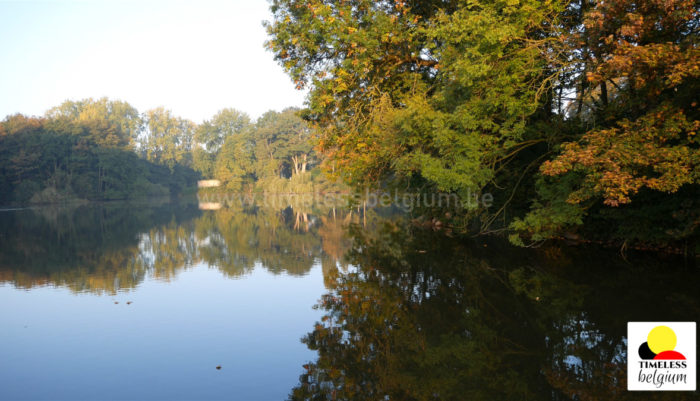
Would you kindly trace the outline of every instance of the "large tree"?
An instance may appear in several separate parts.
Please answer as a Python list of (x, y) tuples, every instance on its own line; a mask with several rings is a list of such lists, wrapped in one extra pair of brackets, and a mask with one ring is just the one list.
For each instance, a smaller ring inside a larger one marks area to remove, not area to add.
[[(671, 211), (641, 211), (648, 206), (685, 204), (683, 227), (663, 228), (680, 239), (695, 233), (700, 221), (693, 198), (700, 182), (698, 146), (695, 137), (698, 126), (697, 103), (699, 66), (697, 5), (690, 0), (596, 1), (473, 0), (435, 1), (388, 1), (273, 0), (273, 22), (266, 24), (271, 37), (268, 46), (299, 87), (309, 87), (307, 117), (314, 122), (320, 135), (319, 148), (326, 155), (328, 168), (355, 186), (393, 185), (416, 190), (453, 192), (465, 200), (482, 191), (493, 192), (497, 206), (487, 211), (470, 202), (464, 205), (479, 212), (482, 232), (508, 227), (532, 239), (548, 238), (583, 222), (623, 215), (629, 225), (630, 215), (661, 215)], [(655, 222), (642, 230), (653, 230)], [(665, 193), (677, 194), (662, 200)], [(632, 209), (619, 206), (634, 204)]]
[[(524, 230), (537, 239), (546, 237), (563, 225), (578, 223), (585, 212), (617, 208), (622, 219), (640, 219), (651, 221), (643, 230), (659, 228), (672, 238), (689, 237), (700, 224), (700, 203), (696, 202), (700, 177), (700, 149), (696, 134), (700, 126), (697, 104), (700, 87), (700, 51), (698, 47), (698, 29), (700, 25), (697, 2), (685, 0), (656, 1), (650, 0), (639, 1), (623, 0), (614, 2), (588, 1), (578, 4), (581, 25), (570, 36), (572, 42), (567, 50), (573, 63), (562, 66), (577, 70), (576, 81), (563, 86), (562, 90), (577, 94), (569, 105), (568, 117), (580, 125), (579, 135), (564, 140), (556, 157), (540, 166), (544, 176), (539, 183), (541, 199), (523, 221), (516, 222), (516, 227)], [(667, 209), (659, 209), (657, 205), (666, 205)], [(641, 208), (646, 203), (654, 208)]]
[(206, 177), (213, 177), (215, 174), (215, 166), (217, 157), (222, 147), (228, 138), (234, 135), (244, 135), (251, 127), (250, 117), (246, 114), (237, 110), (228, 108), (229, 109), (222, 109), (209, 120), (205, 121), (197, 127), (194, 137), (195, 144), (193, 150), (193, 167), (200, 172)]
[(344, 2), (279, 0), (272, 3), (275, 21), (267, 26), (272, 38), (268, 44), (299, 86), (311, 86), (308, 115), (320, 128), (320, 149), (325, 152), (333, 169), (351, 183), (376, 186), (378, 182), (417, 180), (438, 190), (455, 192), (463, 196), (481, 191), (518, 152), (543, 140), (541, 135), (526, 130), (527, 119), (543, 106), (549, 76), (543, 48), (555, 39), (548, 35), (562, 7), (559, 3), (538, 1), (504, 2), (479, 1), (461, 2), (348, 1)]
[(173, 169), (177, 163), (186, 166), (191, 166), (192, 149), (195, 124), (188, 120), (173, 115), (171, 111), (161, 107), (150, 110), (145, 113), (146, 125), (146, 132), (143, 150), (148, 160), (165, 165)]
[(304, 173), (312, 160), (311, 130), (307, 123), (299, 116), (299, 109), (289, 108), (281, 112), (271, 111), (267, 112), (257, 121), (254, 134), (258, 164), (258, 175), (262, 177), (272, 175), (289, 177)]

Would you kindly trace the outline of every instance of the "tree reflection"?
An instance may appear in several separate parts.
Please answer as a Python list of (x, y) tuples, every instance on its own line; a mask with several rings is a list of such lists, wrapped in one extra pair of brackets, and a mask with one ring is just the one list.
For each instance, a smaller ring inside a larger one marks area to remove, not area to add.
[[(670, 397), (660, 393), (630, 393), (626, 391), (626, 321), (692, 321), (700, 314), (700, 295), (695, 287), (700, 277), (697, 269), (682, 266), (684, 262), (629, 255), (627, 263), (616, 254), (582, 248), (570, 249), (553, 246), (536, 250), (517, 249), (496, 241), (484, 242), (449, 237), (440, 230), (375, 210), (361, 211), (324, 207), (288, 197), (279, 203), (225, 202), (219, 210), (200, 211), (196, 202), (176, 205), (86, 205), (60, 210), (47, 208), (0, 213), (0, 282), (23, 288), (47, 285), (65, 287), (72, 291), (111, 294), (135, 288), (148, 277), (169, 281), (189, 267), (203, 263), (229, 277), (239, 277), (261, 267), (275, 274), (303, 275), (320, 263), (328, 292), (318, 304), (325, 314), (303, 341), (319, 354), (317, 361), (307, 364), (290, 398), (310, 400), (456, 400), (473, 399), (584, 400)], [(674, 393), (672, 399), (692, 398), (696, 394)]]
[(99, 206), (83, 206), (64, 208), (42, 208), (0, 213), (0, 282), (12, 282), (16, 287), (29, 288), (38, 285), (49, 285), (66, 287), (76, 292), (89, 291), (99, 293), (114, 293), (121, 289), (133, 288), (143, 280), (150, 266), (151, 259), (145, 258), (141, 246), (139, 233), (148, 231), (151, 226), (165, 224), (170, 220), (178, 221), (190, 219), (197, 213), (196, 205), (184, 206), (174, 211), (165, 205), (137, 205), (127, 208), (106, 204)]
[[(642, 394), (626, 392), (626, 321), (631, 320), (694, 320), (700, 301), (692, 283), (697, 283), (698, 272), (676, 269), (672, 271), (659, 269), (660, 260), (629, 266), (614, 255), (583, 250), (566, 252), (554, 247), (531, 252), (491, 243), (468, 243), (427, 230), (390, 222), (375, 230), (352, 229), (353, 244), (347, 258), (354, 268), (328, 279), (330, 292), (318, 303), (325, 315), (302, 341), (318, 353), (318, 361), (304, 365), (299, 385), (292, 390), (291, 400), (347, 400), (584, 399), (626, 399), (630, 397), (664, 397), (658, 393)], [(674, 394), (675, 399), (695, 395)]]
[(114, 294), (119, 291), (133, 289), (148, 276), (160, 280), (169, 281), (191, 266), (202, 263), (219, 270), (227, 277), (237, 277), (251, 272), (258, 265), (275, 274), (305, 275), (319, 261), (325, 270), (336, 268), (350, 242), (340, 240), (344, 226), (356, 219), (352, 214), (335, 212), (330, 208), (308, 207), (301, 204), (288, 204), (263, 207), (252, 202), (245, 204), (232, 204), (215, 211), (200, 211), (195, 202), (176, 205), (84, 205), (66, 209), (44, 208), (0, 213), (0, 283), (9, 282), (20, 288), (48, 285), (67, 287), (73, 291)]

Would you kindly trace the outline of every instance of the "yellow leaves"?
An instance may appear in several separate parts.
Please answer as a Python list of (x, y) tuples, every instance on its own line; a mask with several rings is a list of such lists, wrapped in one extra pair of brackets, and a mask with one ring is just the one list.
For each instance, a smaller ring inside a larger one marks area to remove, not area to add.
[(347, 29), (348, 33), (352, 34), (356, 32), (357, 30), (357, 28), (349, 26), (348, 28), (347, 26)]
[(336, 79), (335, 77), (336, 82), (339, 82), (346, 78), (350, 77), (350, 73), (344, 69), (339, 69), (335, 72), (336, 76)]
[(333, 99), (330, 95), (324, 94), (319, 99), (319, 103), (324, 107), (325, 107), (332, 103)]
[(347, 90), (348, 88), (347, 84), (343, 81), (340, 81), (336, 87), (335, 90), (337, 92), (343, 92)]

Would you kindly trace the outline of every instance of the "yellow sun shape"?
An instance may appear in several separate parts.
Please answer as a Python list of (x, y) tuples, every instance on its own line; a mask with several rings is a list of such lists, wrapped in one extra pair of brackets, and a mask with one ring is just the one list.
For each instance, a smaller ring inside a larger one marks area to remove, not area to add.
[(647, 339), (648, 347), (656, 354), (666, 351), (674, 350), (678, 339), (672, 329), (666, 326), (657, 326), (649, 332)]

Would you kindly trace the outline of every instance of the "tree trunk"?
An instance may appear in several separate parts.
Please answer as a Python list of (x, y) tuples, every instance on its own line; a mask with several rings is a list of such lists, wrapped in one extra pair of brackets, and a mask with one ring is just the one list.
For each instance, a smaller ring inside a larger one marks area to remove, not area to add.
[(601, 99), (603, 106), (607, 108), (608, 104), (608, 97), (607, 86), (605, 81), (604, 81), (600, 83), (601, 95)]
[(578, 116), (581, 114), (584, 100), (584, 96), (587, 86), (586, 65), (584, 61), (584, 68), (583, 71), (582, 69), (580, 86), (578, 96), (578, 101), (576, 115)]
[(299, 160), (297, 156), (292, 156), (292, 164), (294, 169), (293, 176), (298, 175), (299, 173)]
[(102, 167), (98, 166), (98, 175), (97, 189), (96, 193), (97, 191), (98, 197), (101, 193), (101, 177), (102, 175), (101, 168)]

